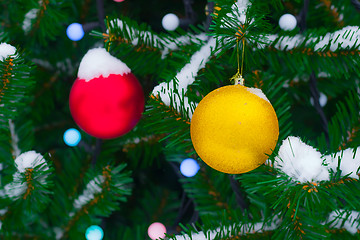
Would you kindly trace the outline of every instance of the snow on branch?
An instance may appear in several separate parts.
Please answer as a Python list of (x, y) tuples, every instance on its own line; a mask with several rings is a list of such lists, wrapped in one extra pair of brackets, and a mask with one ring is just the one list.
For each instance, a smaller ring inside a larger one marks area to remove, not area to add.
[[(342, 176), (350, 175), (348, 176), (355, 179), (359, 179), (359, 175), (357, 174), (360, 166), (360, 154), (355, 154), (354, 153), (354, 149), (349, 148), (331, 155), (328, 155), (324, 156), (325, 160), (325, 161), (328, 165), (327, 167), (335, 172), (337, 171), (338, 163), (340, 162), (341, 177)], [(360, 148), (359, 146), (356, 151), (356, 153), (357, 153)]]
[[(33, 169), (37, 167), (41, 167), (40, 171), (45, 171), (49, 169), (47, 165), (45, 160), (42, 155), (33, 151), (28, 151), (18, 156), (15, 160), (15, 164), (17, 171), (13, 175), (13, 181), (5, 185), (3, 190), (0, 190), (0, 197), (8, 197), (14, 199), (16, 199), (23, 195), (27, 190), (28, 187), (27, 182), (24, 178), (24, 173), (29, 169)], [(45, 182), (45, 176), (44, 176), (37, 179), (38, 182), (43, 183)]]
[(322, 154), (312, 147), (302, 142), (300, 138), (291, 136), (283, 140), (282, 144), (279, 150), (278, 155), (275, 159), (274, 166), (276, 168), (287, 174), (288, 176), (301, 182), (316, 181), (329, 180), (329, 173), (327, 169), (322, 165), (323, 161), (321, 158)]
[(322, 156), (322, 154), (314, 148), (304, 143), (297, 137), (290, 136), (283, 141), (278, 153), (278, 155), (275, 159), (274, 164), (275, 168), (282, 171), (294, 180), (302, 183), (309, 182), (330, 181), (330, 170), (337, 172), (338, 164), (341, 171), (341, 176), (349, 175), (349, 177), (359, 179), (357, 172), (360, 165), (360, 154), (354, 154), (354, 149), (349, 149), (330, 155)]
[(327, 222), (328, 224), (329, 222), (331, 227), (336, 229), (340, 229), (344, 228), (345, 229), (350, 233), (354, 235), (355, 234), (360, 230), (359, 222), (360, 218), (360, 213), (356, 211), (347, 211), (340, 209), (341, 210), (334, 211), (330, 213)]
[[(333, 229), (344, 229), (353, 235), (357, 233), (360, 229), (359, 223), (360, 217), (360, 213), (356, 211), (347, 211), (340, 209), (339, 210), (333, 211), (328, 215), (326, 222), (323, 224), (329, 224), (329, 227)], [(214, 230), (210, 230), (206, 232), (201, 231), (197, 233), (191, 234), (191, 236), (187, 235), (178, 235), (170, 239), (183, 240), (208, 240), (219, 239), (219, 236), (230, 236), (234, 237), (233, 235), (229, 235), (229, 233), (235, 233), (231, 227), (224, 227), (222, 228), (218, 228)], [(239, 228), (240, 232), (236, 234), (237, 236), (246, 235), (250, 233), (252, 234), (275, 230), (281, 225), (281, 218), (275, 217), (271, 222), (266, 225), (261, 222), (253, 224), (247, 224), (243, 225)], [(238, 224), (239, 226), (242, 224)]]
[(4, 60), (11, 55), (14, 55), (16, 52), (16, 48), (9, 44), (5, 43), (0, 43), (0, 61), (3, 61)]
[(36, 8), (34, 8), (30, 10), (25, 14), (24, 20), (22, 26), (23, 31), (27, 34), (28, 33), (30, 32), (32, 24), (34, 20), (37, 16), (40, 9)]
[(36, 167), (44, 164), (45, 166), (42, 170), (44, 171), (49, 169), (47, 165), (46, 164), (45, 160), (41, 154), (37, 153), (34, 151), (29, 151), (24, 153), (23, 153), (16, 158), (15, 160), (15, 164), (17, 168), (17, 170), (21, 173), (25, 172), (28, 168), (34, 169)]
[(13, 157), (16, 158), (20, 155), (21, 151), (18, 146), (19, 140), (18, 136), (15, 131), (15, 125), (11, 119), (9, 119), (9, 128), (11, 136), (11, 140), (12, 152)]
[(104, 183), (105, 179), (101, 174), (93, 179), (87, 184), (85, 189), (81, 195), (74, 201), (74, 205), (73, 203), (75, 209), (79, 209), (81, 208), (92, 200), (96, 194), (101, 193), (102, 190), (101, 185)]
[[(325, 223), (323, 224), (329, 224), (330, 228), (337, 229), (344, 229), (353, 235), (357, 233), (360, 229), (360, 227), (358, 223), (360, 219), (360, 213), (356, 211), (346, 211), (341, 209), (339, 210), (333, 211), (329, 214)], [(234, 232), (231, 227), (224, 227), (222, 228), (218, 228), (214, 230), (210, 230), (206, 232), (201, 231), (197, 233), (191, 234), (191, 236), (187, 235), (178, 235), (171, 239), (182, 240), (209, 240), (218, 239), (219, 235), (222, 236), (229, 236), (229, 234)], [(281, 224), (281, 218), (276, 217), (267, 225), (261, 222), (250, 225), (251, 224), (246, 224), (240, 227), (240, 232), (236, 235), (245, 235), (249, 233), (253, 234), (256, 233), (260, 233), (277, 229)]]
[(251, 6), (250, 2), (247, 0), (239, 0), (234, 4), (232, 6), (232, 12), (226, 15), (229, 17), (233, 16), (234, 17), (242, 24), (244, 24), (246, 20), (246, 12), (248, 8), (249, 7)]
[[(188, 63), (178, 72), (174, 79), (173, 79), (168, 83), (164, 82), (159, 84), (153, 89), (152, 94), (155, 96), (160, 96), (160, 98), (164, 103), (165, 105), (169, 106), (172, 100), (178, 111), (180, 111), (181, 102), (188, 113), (190, 118), (192, 117), (192, 113), (189, 101), (185, 95), (187, 91), (187, 87), (194, 82), (199, 70), (205, 67), (205, 65), (209, 60), (214, 48), (215, 48), (216, 42), (215, 38), (211, 38), (206, 44), (201, 47), (199, 51), (195, 52)], [(182, 100), (182, 96), (184, 96)]]
[[(235, 232), (232, 230), (239, 228), (234, 223), (234, 226), (219, 228), (205, 232), (201, 231), (197, 233), (191, 234), (191, 236), (187, 235), (179, 235), (174, 238), (174, 239), (179, 240), (208, 240), (219, 239), (219, 236), (233, 236), (229, 233), (231, 233)], [(261, 232), (271, 231), (277, 228), (279, 224), (279, 219), (275, 217), (271, 223), (265, 223), (268, 225), (265, 225), (261, 222), (253, 224), (247, 224), (241, 225), (242, 226), (238, 229), (241, 231), (235, 235), (245, 235), (249, 233), (263, 233)]]
[(140, 41), (147, 43), (153, 43), (153, 47), (159, 48), (162, 53), (162, 57), (163, 59), (168, 55), (170, 51), (173, 51), (179, 49), (179, 46), (187, 45), (192, 43), (192, 42), (196, 43), (200, 43), (207, 39), (207, 34), (203, 33), (197, 35), (189, 34), (180, 36), (176, 38), (170, 38), (169, 36), (165, 37), (161, 37), (149, 31), (140, 31), (127, 25), (126, 22), (119, 19), (115, 19), (110, 21), (110, 27), (120, 28), (121, 32), (125, 33), (128, 38), (132, 40), (131, 43), (133, 46), (137, 46)]
[(288, 36), (268, 35), (263, 36), (261, 40), (264, 43), (259, 44), (259, 48), (262, 48), (272, 46), (279, 50), (290, 50), (299, 47), (309, 47), (313, 46), (314, 51), (318, 51), (319, 52), (327, 50), (327, 48), (334, 52), (338, 50), (345, 50), (349, 48), (357, 47), (357, 49), (360, 49), (360, 26), (347, 26), (343, 28), (332, 33), (326, 33), (325, 35), (318, 37), (307, 37), (303, 35), (299, 34), (292, 37)]

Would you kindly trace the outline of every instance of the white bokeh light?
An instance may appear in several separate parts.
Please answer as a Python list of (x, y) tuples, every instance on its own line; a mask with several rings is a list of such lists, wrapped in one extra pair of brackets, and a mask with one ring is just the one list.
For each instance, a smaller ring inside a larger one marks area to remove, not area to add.
[(169, 31), (173, 31), (179, 26), (180, 22), (179, 18), (174, 14), (173, 13), (169, 13), (164, 16), (162, 20), (162, 25), (165, 30)]
[(69, 39), (73, 41), (78, 41), (82, 39), (84, 35), (84, 31), (82, 25), (78, 23), (71, 23), (67, 28), (66, 33)]
[(281, 16), (279, 20), (279, 25), (282, 30), (286, 31), (290, 31), (294, 30), (297, 25), (297, 21), (295, 17), (291, 14), (285, 14)]
[(194, 159), (189, 158), (184, 160), (183, 160), (181, 164), (180, 165), (180, 171), (183, 175), (187, 177), (191, 177), (195, 176), (200, 168), (198, 164)]
[[(320, 106), (323, 107), (327, 104), (328, 99), (326, 95), (324, 93), (320, 92), (319, 101)], [(311, 105), (314, 106), (314, 100), (311, 96), (310, 101)]]

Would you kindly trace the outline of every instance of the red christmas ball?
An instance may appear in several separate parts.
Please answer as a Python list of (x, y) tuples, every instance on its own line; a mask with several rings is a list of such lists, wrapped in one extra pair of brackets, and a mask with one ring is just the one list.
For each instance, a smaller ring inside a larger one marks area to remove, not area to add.
[(140, 119), (144, 108), (144, 95), (141, 85), (133, 74), (130, 72), (122, 74), (111, 74), (107, 77), (100, 76), (87, 81), (83, 79), (77, 78), (74, 83), (70, 92), (69, 103), (71, 115), (78, 126), (88, 134), (98, 138), (107, 139), (115, 138), (123, 135), (133, 129)]

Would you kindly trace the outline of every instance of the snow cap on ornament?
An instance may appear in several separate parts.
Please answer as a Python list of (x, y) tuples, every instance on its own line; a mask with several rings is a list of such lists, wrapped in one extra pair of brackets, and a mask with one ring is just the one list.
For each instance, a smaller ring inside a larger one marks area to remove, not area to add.
[(124, 63), (120, 60), (114, 57), (103, 48), (96, 48), (88, 51), (84, 56), (79, 66), (78, 74), (78, 78), (87, 81), (87, 82), (100, 76), (107, 77), (111, 74), (117, 74), (122, 75), (131, 73), (130, 68)]
[(70, 111), (74, 120), (81, 129), (92, 136), (103, 139), (110, 139), (122, 136), (134, 128), (137, 123), (140, 119), (144, 108), (144, 96), (142, 88), (140, 84), (127, 65), (109, 53), (103, 48), (96, 48), (88, 51), (82, 60), (79, 67), (78, 76), (73, 85), (70, 93), (69, 102)]

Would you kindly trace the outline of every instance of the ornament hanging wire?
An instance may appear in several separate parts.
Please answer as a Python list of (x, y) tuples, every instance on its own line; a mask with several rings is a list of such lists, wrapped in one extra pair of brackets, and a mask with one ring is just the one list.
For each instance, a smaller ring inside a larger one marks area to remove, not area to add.
[(238, 37), (236, 42), (237, 56), (237, 65), (238, 65), (237, 69), (237, 73), (232, 77), (230, 79), (231, 82), (234, 82), (234, 85), (238, 85), (239, 84), (243, 86), (244, 86), (243, 70), (244, 62), (245, 43), (245, 38), (242, 38), (242, 54), (241, 63), (241, 67), (240, 69), (240, 64), (239, 43), (239, 39)]

